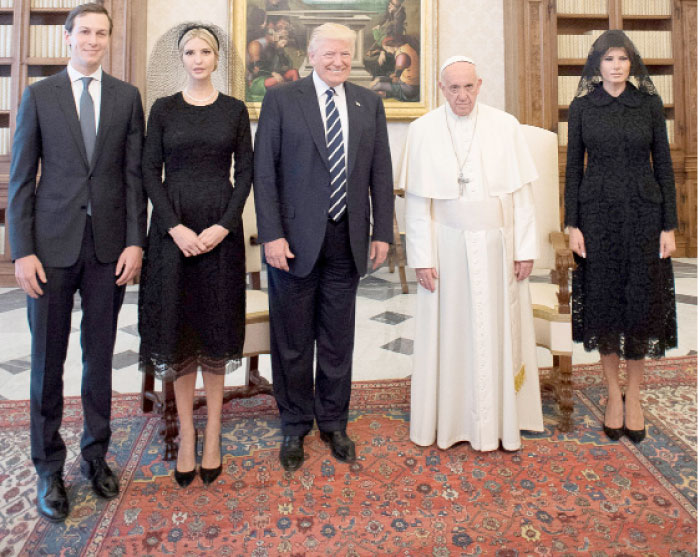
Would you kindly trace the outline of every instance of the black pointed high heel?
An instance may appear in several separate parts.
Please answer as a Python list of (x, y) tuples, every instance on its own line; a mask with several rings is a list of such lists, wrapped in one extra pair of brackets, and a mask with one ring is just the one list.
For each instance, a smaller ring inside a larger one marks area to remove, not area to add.
[[(617, 441), (623, 436), (625, 432), (624, 421), (622, 426), (618, 428), (612, 428), (605, 425), (605, 418), (604, 416), (603, 424), (602, 428), (605, 434), (610, 440)], [(623, 393), (622, 397), (623, 405), (623, 413), (624, 411), (624, 402), (625, 398)]]
[[(631, 430), (624, 426), (623, 427), (623, 432), (633, 443), (637, 444), (644, 440), (646, 436), (646, 425), (640, 430)], [(623, 397), (623, 404), (624, 402), (624, 395)]]
[(220, 432), (219, 436), (220, 454), (220, 463), (218, 467), (214, 468), (205, 468), (204, 466), (200, 466), (200, 476), (205, 486), (207, 486), (214, 482), (222, 472), (222, 468), (223, 452), (221, 448), (222, 444), (222, 436)]
[(196, 460), (197, 452), (198, 436), (198, 432), (195, 428), (194, 453), (195, 466), (191, 471), (182, 472), (178, 471), (176, 465), (174, 473), (174, 478), (178, 485), (183, 488), (189, 486), (195, 478), (196, 474)]

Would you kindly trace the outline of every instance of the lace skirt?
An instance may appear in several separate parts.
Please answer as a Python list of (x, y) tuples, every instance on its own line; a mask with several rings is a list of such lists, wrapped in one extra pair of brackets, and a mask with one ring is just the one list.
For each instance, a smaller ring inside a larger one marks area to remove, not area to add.
[[(245, 253), (241, 221), (212, 252), (193, 257), (185, 257), (155, 216), (149, 231), (139, 292), (140, 368), (162, 380), (172, 380), (200, 369), (206, 372), (222, 374), (232, 371), (239, 366), (244, 341), (245, 325)], [(198, 233), (207, 227), (218, 222), (226, 208), (231, 191), (231, 184), (225, 181), (198, 182), (195, 189), (190, 183), (168, 183), (168, 192), (174, 207), (183, 224)]]

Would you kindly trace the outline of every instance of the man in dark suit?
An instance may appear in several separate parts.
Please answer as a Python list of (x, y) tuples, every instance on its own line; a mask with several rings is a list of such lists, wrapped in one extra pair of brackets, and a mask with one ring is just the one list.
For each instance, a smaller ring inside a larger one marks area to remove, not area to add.
[[(118, 481), (104, 460), (110, 440), (111, 373), (118, 314), (123, 300), (125, 286), (140, 270), (146, 223), (146, 204), (141, 181), (141, 153), (144, 123), (139, 90), (102, 72), (101, 64), (111, 36), (112, 22), (104, 7), (93, 2), (73, 9), (67, 17), (64, 32), (71, 54), (68, 68), (27, 88), (21, 101), (13, 144), (8, 203), (10, 244), (17, 282), (28, 295), (28, 318), (32, 335), (30, 404), (32, 460), (39, 476), (37, 502), (39, 513), (56, 522), (66, 518), (69, 507), (62, 474), (67, 449), (59, 433), (63, 406), (63, 370), (68, 344), (74, 293), (80, 289), (82, 306), (81, 343), (83, 351), (82, 400), (85, 424), (81, 441), (81, 470), (91, 480), (94, 491), (104, 499), (118, 495)], [(41, 176), (37, 187), (37, 169), (41, 162)]]
[[(366, 272), (368, 250), (375, 269), (385, 260), (392, 237), (393, 199), (392, 170), (383, 103), (375, 93), (348, 82), (356, 35), (344, 25), (326, 23), (313, 30), (307, 52), (314, 71), (306, 79), (269, 89), (264, 99), (256, 135), (254, 189), (258, 228), (268, 266), (272, 366), (275, 397), (280, 411), (283, 437), (279, 459), (286, 470), (297, 470), (304, 461), (303, 441), (316, 419), (322, 439), (329, 444), (334, 457), (347, 463), (355, 460), (355, 445), (346, 432), (350, 394), (356, 293), (360, 276)], [(316, 376), (313, 372), (314, 347), (316, 351)], [(374, 218), (370, 245), (370, 214)]]

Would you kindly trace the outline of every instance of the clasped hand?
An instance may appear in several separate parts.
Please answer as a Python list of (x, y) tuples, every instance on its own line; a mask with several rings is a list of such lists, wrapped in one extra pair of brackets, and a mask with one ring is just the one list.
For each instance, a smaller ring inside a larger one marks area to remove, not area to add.
[(169, 233), (178, 247), (186, 257), (191, 257), (206, 253), (212, 250), (228, 235), (229, 231), (221, 225), (215, 224), (203, 230), (198, 236), (193, 230), (181, 224), (170, 229)]

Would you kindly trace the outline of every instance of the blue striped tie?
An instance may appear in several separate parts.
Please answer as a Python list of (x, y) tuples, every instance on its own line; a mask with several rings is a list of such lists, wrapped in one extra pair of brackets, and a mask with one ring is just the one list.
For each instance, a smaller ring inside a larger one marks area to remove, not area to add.
[(331, 183), (331, 189), (329, 215), (330, 219), (337, 222), (342, 216), (347, 208), (346, 195), (346, 167), (343, 136), (339, 112), (333, 97), (336, 92), (332, 87), (326, 91), (327, 98), (325, 107), (326, 121), (326, 137), (327, 151), (330, 165)]

